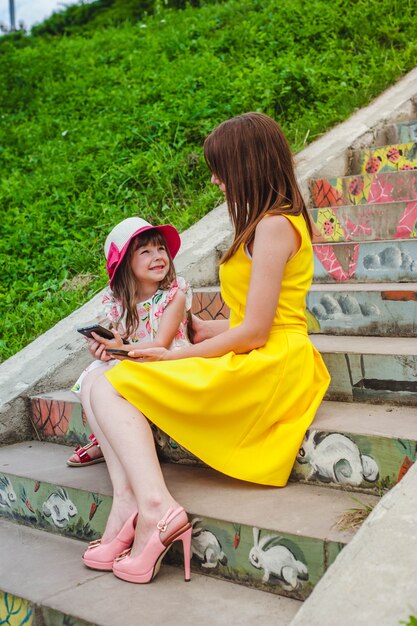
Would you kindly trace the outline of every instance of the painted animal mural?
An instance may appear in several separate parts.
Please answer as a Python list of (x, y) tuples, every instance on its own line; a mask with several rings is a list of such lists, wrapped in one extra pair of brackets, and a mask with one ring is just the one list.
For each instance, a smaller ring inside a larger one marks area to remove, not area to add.
[(254, 545), (251, 549), (249, 555), (249, 561), (255, 568), (264, 570), (263, 580), (264, 584), (272, 581), (269, 579), (277, 579), (285, 590), (293, 590), (299, 587), (303, 581), (309, 580), (308, 570), (306, 564), (296, 558), (289, 548), (282, 544), (282, 537), (270, 535), (260, 538), (261, 531), (257, 528), (253, 528)]
[(62, 488), (58, 488), (56, 491), (49, 495), (49, 496), (42, 506), (42, 510), (44, 515), (52, 520), (53, 524), (58, 528), (63, 528), (67, 526), (71, 519), (76, 516), (78, 512), (76, 507), (72, 501), (69, 498), (66, 490)]
[(212, 532), (197, 525), (203, 521), (199, 518), (194, 518), (192, 521), (192, 528), (191, 555), (197, 557), (201, 563), (202, 567), (210, 569), (217, 567), (219, 564), (226, 565), (228, 561), (226, 556), (222, 549), (220, 542)]
[(361, 454), (357, 444), (345, 435), (338, 433), (330, 433), (313, 430), (307, 432), (297, 457), (298, 464), (309, 464), (311, 469), (307, 479), (316, 478), (322, 482), (343, 484), (353, 486), (359, 486), (363, 481), (374, 482), (378, 479), (379, 473), (378, 465), (372, 457)]
[(17, 499), (16, 494), (10, 481), (7, 476), (2, 476), (0, 479), (0, 508), (3, 509), (11, 508), (13, 504)]

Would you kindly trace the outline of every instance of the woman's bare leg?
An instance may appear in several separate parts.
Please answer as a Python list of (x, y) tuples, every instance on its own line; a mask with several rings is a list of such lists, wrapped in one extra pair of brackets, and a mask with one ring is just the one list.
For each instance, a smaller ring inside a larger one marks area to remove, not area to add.
[[(154, 530), (158, 521), (163, 517), (169, 508), (178, 506), (166, 486), (156, 452), (151, 428), (145, 416), (131, 404), (119, 395), (106, 378), (102, 377), (96, 383), (92, 389), (91, 396), (91, 403), (95, 417), (108, 442), (111, 442), (111, 447), (119, 459), (120, 463), (133, 491), (139, 512), (135, 541), (132, 550), (132, 556), (140, 552)], [(120, 479), (118, 466), (112, 465), (109, 470), (113, 485), (117, 484)], [(172, 522), (176, 527), (187, 520), (185, 511)], [(119, 505), (114, 504), (113, 508)]]
[[(101, 367), (90, 371), (82, 383), (81, 396), (83, 408), (90, 426), (96, 436), (104, 455), (109, 473), (112, 477), (113, 489), (113, 498), (112, 505), (105, 531), (102, 537), (104, 542), (112, 540), (117, 534), (130, 515), (137, 510), (136, 502), (125, 472), (118, 458), (100, 427), (97, 421), (91, 406), (91, 390), (110, 368), (106, 367)], [(117, 423), (117, 416), (113, 414), (113, 418)]]

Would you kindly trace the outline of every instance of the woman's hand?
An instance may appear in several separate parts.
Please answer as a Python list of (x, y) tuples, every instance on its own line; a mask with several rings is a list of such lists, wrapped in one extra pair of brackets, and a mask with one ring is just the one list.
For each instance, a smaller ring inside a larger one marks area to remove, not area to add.
[(153, 348), (139, 349), (128, 351), (128, 357), (137, 361), (145, 362), (170, 360), (172, 357), (172, 352), (164, 347), (157, 347)]

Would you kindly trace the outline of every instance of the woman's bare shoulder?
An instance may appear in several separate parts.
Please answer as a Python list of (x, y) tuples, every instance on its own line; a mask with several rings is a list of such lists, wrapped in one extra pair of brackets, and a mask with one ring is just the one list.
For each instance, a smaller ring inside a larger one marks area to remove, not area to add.
[(259, 235), (262, 237), (271, 238), (275, 238), (278, 236), (282, 236), (286, 237), (291, 235), (295, 230), (290, 221), (283, 215), (272, 215), (268, 214), (256, 225), (255, 235)]

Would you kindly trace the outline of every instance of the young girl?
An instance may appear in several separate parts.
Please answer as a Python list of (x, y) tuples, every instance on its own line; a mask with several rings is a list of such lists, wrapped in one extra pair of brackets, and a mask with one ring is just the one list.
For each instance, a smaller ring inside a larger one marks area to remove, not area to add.
[[(134, 360), (124, 360), (96, 381), (91, 390), (91, 401), (101, 434), (100, 438), (113, 486), (112, 507), (101, 542), (88, 548), (82, 559), (87, 566), (111, 570), (121, 579), (138, 583), (150, 582), (157, 572), (164, 554), (175, 541), (182, 541), (184, 549), (185, 577), (189, 579), (191, 528), (186, 513), (167, 489), (157, 458), (149, 420), (212, 467), (234, 478), (265, 485), (285, 486), (301, 443), (329, 384), (329, 375), (321, 357), (307, 335), (305, 300), (313, 275), (311, 228), (306, 208), (296, 181), (290, 148), (278, 124), (262, 113), (247, 113), (224, 122), (208, 136), (204, 146), (205, 157), (212, 174), (211, 180), (225, 195), (235, 233), (233, 242), (220, 263), (220, 281), (223, 298), (230, 309), (230, 320), (195, 323), (195, 342), (173, 352), (162, 347), (138, 348), (129, 353)], [(116, 556), (122, 546), (126, 549), (123, 555)]]
[[(98, 368), (108, 368), (119, 362), (106, 353), (105, 348), (119, 348), (127, 351), (139, 345), (143, 347), (158, 346), (176, 350), (189, 344), (186, 313), (191, 307), (191, 291), (182, 277), (176, 277), (173, 260), (180, 246), (180, 237), (175, 228), (169, 225), (155, 227), (139, 217), (131, 217), (118, 224), (107, 237), (105, 244), (105, 253), (110, 281), (109, 288), (105, 291), (102, 301), (104, 309), (98, 317), (107, 320), (116, 338), (99, 344), (94, 340), (89, 340), (91, 353), (100, 357), (86, 368), (71, 390), (81, 397), (83, 408), (91, 425), (91, 408), (82, 383), (89, 373)], [(85, 466), (105, 461), (94, 433), (88, 445), (76, 447), (67, 464), (73, 467)]]

